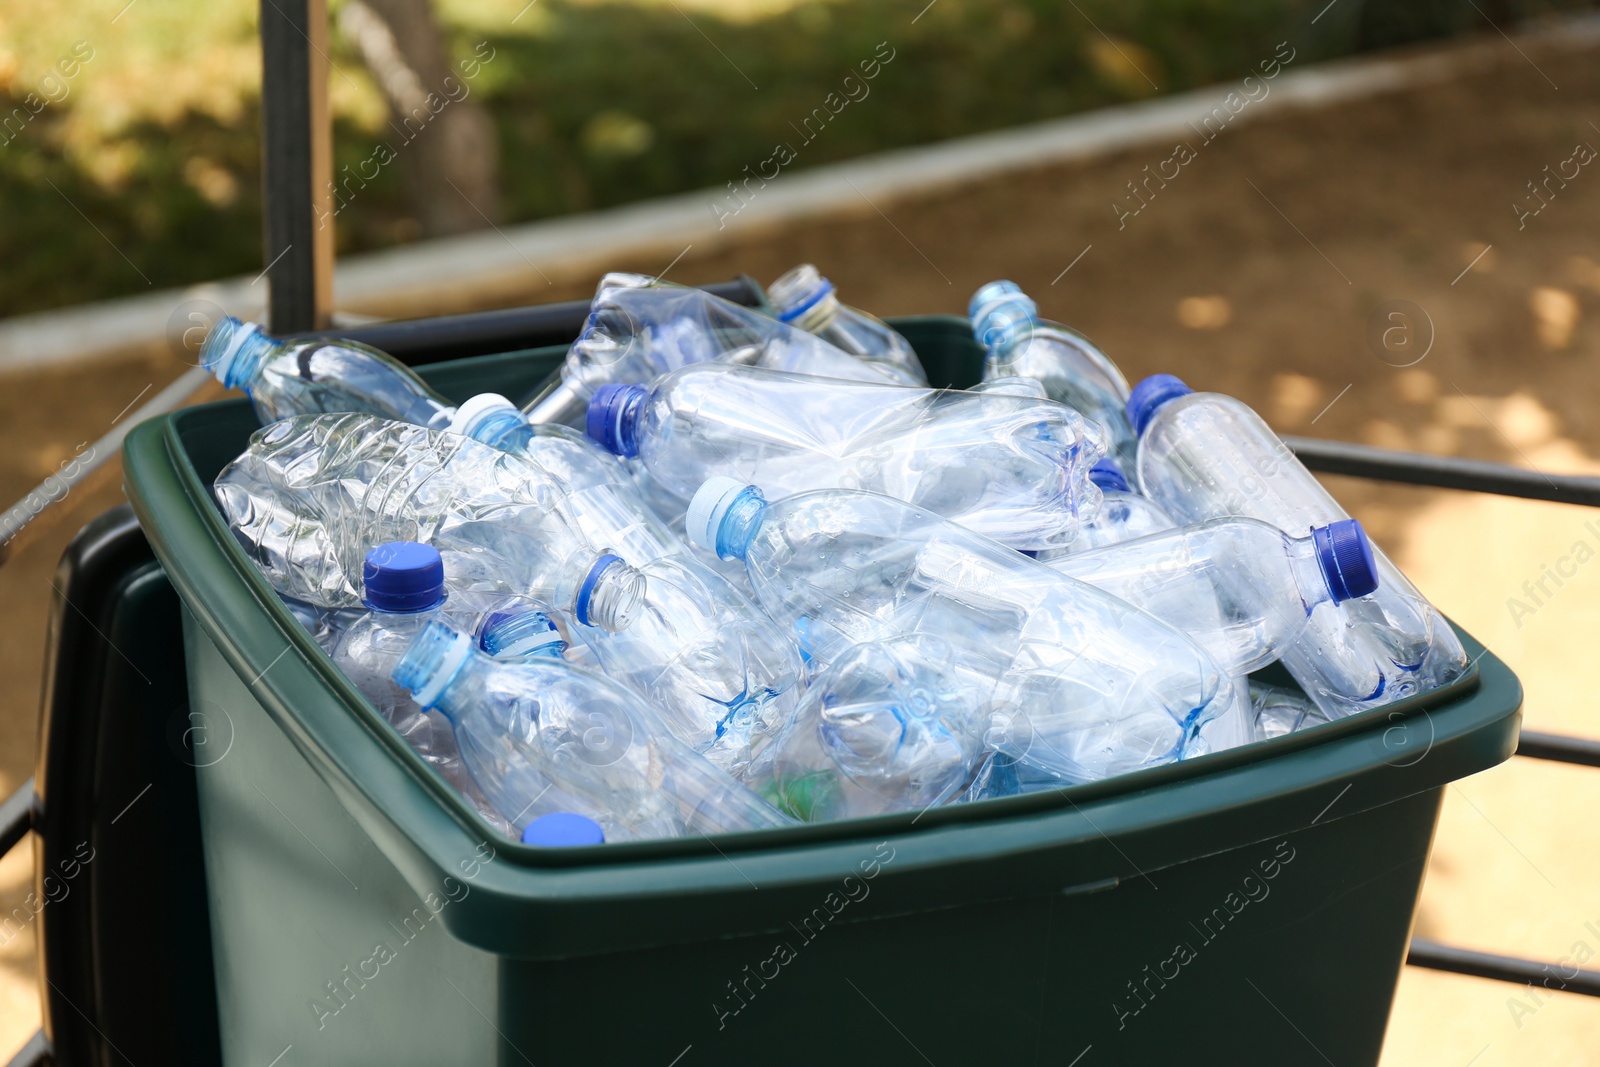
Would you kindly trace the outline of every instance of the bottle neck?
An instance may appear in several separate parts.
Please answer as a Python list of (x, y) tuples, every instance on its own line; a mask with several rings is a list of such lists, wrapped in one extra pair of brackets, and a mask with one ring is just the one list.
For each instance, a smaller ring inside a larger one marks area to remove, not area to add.
[(455, 694), (473, 656), (473, 642), (467, 635), (454, 630), (442, 622), (433, 621), (414, 638), (392, 673), (392, 681), (412, 693), (418, 704), (425, 708), (437, 708), (453, 721), (458, 709)]
[(827, 328), (837, 318), (841, 306), (831, 286), (810, 305), (787, 320), (792, 325), (811, 333), (818, 333)]
[(485, 445), (500, 451), (520, 455), (526, 454), (534, 432), (526, 416), (519, 410), (513, 408), (488, 412), (469, 427), (466, 435)]
[(618, 454), (624, 457), (636, 457), (639, 453), (639, 440), (646, 410), (649, 393), (647, 389), (642, 388), (630, 393), (622, 404), (617, 416), (617, 434)]
[(1324, 567), (1311, 537), (1299, 538), (1285, 537), (1286, 554), (1291, 574), (1307, 615), (1319, 604), (1334, 599)]
[(268, 358), (283, 347), (282, 343), (263, 333), (258, 325), (229, 317), (218, 322), (207, 336), (200, 353), (201, 364), (227, 388), (237, 388), (247, 393), (252, 391)]
[(753, 487), (748, 488), (737, 496), (724, 515), (717, 528), (716, 547), (717, 555), (723, 559), (745, 559), (751, 544), (764, 519), (768, 504)]
[(558, 604), (567, 604), (573, 618), (582, 625), (596, 627), (615, 634), (627, 628), (644, 599), (647, 584), (645, 576), (618, 556), (609, 552), (583, 559), (583, 552), (568, 560), (563, 568), (564, 577), (557, 587)]

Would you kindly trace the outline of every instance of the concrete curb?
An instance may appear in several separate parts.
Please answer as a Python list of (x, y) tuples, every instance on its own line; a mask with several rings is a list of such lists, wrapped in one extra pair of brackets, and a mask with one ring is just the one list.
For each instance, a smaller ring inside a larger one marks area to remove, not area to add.
[[(1185, 136), (1236, 87), (1231, 83), (1016, 128), (883, 153), (779, 176), (755, 194), (737, 214), (719, 220), (713, 204), (731, 203), (727, 189), (709, 189), (571, 217), (504, 228), (342, 259), (336, 268), (335, 303), (342, 311), (359, 315), (408, 318), (494, 302), (537, 302), (549, 282), (603, 269), (623, 256), (661, 255), (663, 266), (692, 244), (706, 251), (818, 216), (864, 211), (1012, 172), (1094, 158), (1119, 150)], [(186, 317), (209, 303), (241, 317), (259, 316), (265, 300), (265, 280), (237, 278), (0, 320), (0, 373), (91, 360), (175, 338), (200, 320)], [(1322, 107), (1439, 82), (1520, 59), (1500, 41), (1489, 37), (1404, 55), (1344, 59), (1279, 74), (1267, 95), (1238, 113), (1233, 122), (1252, 121), (1287, 110)], [(1517, 35), (1522, 44), (1584, 49), (1600, 43), (1600, 14), (1557, 21)]]

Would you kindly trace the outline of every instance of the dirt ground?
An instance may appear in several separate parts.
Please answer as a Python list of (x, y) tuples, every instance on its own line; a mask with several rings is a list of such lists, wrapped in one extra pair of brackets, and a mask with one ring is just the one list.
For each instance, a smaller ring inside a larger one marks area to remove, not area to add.
[[(1500, 461), (1554, 471), (1600, 473), (1600, 169), (1576, 162), (1574, 145), (1600, 146), (1600, 67), (1595, 53), (1506, 49), (1498, 66), (1434, 86), (1331, 109), (1289, 113), (1223, 131), (1120, 227), (1112, 203), (1134, 208), (1125, 184), (1173, 154), (1168, 144), (1001, 179), (930, 199), (870, 207), (706, 256), (692, 249), (671, 271), (672, 280), (702, 282), (745, 271), (765, 281), (802, 259), (820, 264), (847, 301), (880, 313), (959, 312), (980, 282), (1010, 276), (1036, 296), (1044, 312), (1089, 334), (1135, 378), (1161, 370), (1250, 401), (1281, 431)], [(1330, 479), (1330, 487), (1442, 609), (1486, 643), (1523, 678), (1529, 728), (1600, 737), (1591, 702), (1592, 636), (1600, 619), (1600, 569), (1579, 569), (1534, 601), (1523, 586), (1600, 548), (1583, 509)], [(1455, 944), (1548, 960), (1600, 952), (1600, 859), (1591, 814), (1600, 808), (1600, 773), (1516, 759), (1449, 788), (1416, 931)], [(1600, 1000), (1562, 994), (1536, 998), (1513, 986), (1407, 968), (1390, 1029), (1384, 1067), (1600, 1063)], [(15, 499), (104, 429), (147, 384), (157, 388), (184, 369), (171, 353), (154, 351), (79, 371), (6, 380), (0, 389), (0, 498)], [(43, 635), (53, 563), (71, 530), (119, 498), (110, 486), (70, 497), (54, 527), (0, 568), (0, 601), (7, 609), (0, 660), (9, 682), (0, 719), (0, 783), (9, 791), (30, 774)], [(31, 932), (0, 948), (0, 1049), (17, 1047), (36, 1024)], [(28, 860), (19, 854), (0, 864), (0, 909), (10, 910), (26, 891)], [(588, 294), (594, 279), (582, 277), (534, 295), (540, 301)], [(1408, 321), (1385, 318), (1397, 300), (1412, 301)], [(613, 266), (655, 272), (666, 264), (636, 261)]]

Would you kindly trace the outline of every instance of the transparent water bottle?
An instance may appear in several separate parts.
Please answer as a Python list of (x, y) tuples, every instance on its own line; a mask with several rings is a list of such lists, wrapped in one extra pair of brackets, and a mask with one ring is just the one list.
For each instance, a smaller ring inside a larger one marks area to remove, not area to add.
[(720, 769), (673, 738), (639, 697), (611, 679), (560, 660), (543, 658), (513, 663), (494, 660), (477, 649), (471, 637), (436, 619), (419, 634), (394, 670), (394, 681), (412, 693), (418, 704), (438, 710), (451, 724), (466, 768), (500, 814), (519, 832), (538, 817), (555, 812), (573, 812), (597, 822), (611, 841), (776, 828), (792, 822)]
[[(1263, 520), (1296, 537), (1306, 537), (1313, 528), (1350, 517), (1255, 412), (1234, 398), (1212, 393), (1195, 393), (1172, 375), (1156, 375), (1139, 383), (1128, 402), (1129, 420), (1140, 432), (1138, 476), (1143, 490), (1182, 523), (1237, 515)], [(1282, 657), (1285, 664), (1322, 710), (1335, 717), (1377, 706), (1444, 684), (1460, 676), (1468, 667), (1463, 647), (1444, 618), (1378, 548), (1373, 548), (1379, 585), (1375, 594), (1343, 603), (1311, 619), (1303, 638)]]
[(758, 757), (741, 779), (782, 811), (811, 822), (905, 810), (923, 810), (957, 797), (985, 752), (978, 710), (987, 703), (987, 692), (962, 683), (953, 668), (953, 651), (935, 636), (915, 635), (852, 647), (813, 682), (779, 738)]
[(1095, 511), (1100, 495), (1087, 473), (1104, 452), (1100, 434), (1071, 409), (1051, 401), (994, 392), (978, 393), (826, 380), (750, 367), (708, 364), (686, 367), (645, 386), (609, 386), (598, 391), (588, 409), (589, 434), (617, 455), (640, 457), (654, 479), (687, 498), (709, 477), (722, 476), (757, 484), (776, 496), (826, 488), (860, 489), (892, 496), (947, 517), (1017, 549), (1036, 550), (1068, 545), (1076, 534), (1079, 515)]
[(678, 739), (735, 775), (777, 734), (792, 713), (800, 692), (802, 667), (795, 642), (723, 578), (686, 553), (658, 558), (640, 567), (649, 585), (626, 631), (608, 633), (580, 625), (575, 628), (605, 672), (653, 701), (666, 725)]
[(532, 423), (581, 425), (589, 398), (602, 385), (650, 382), (660, 375), (686, 365), (716, 360), (824, 376), (914, 385), (923, 383), (917, 376), (888, 361), (858, 359), (810, 333), (704, 291), (660, 282), (642, 275), (608, 274), (600, 282), (585, 328), (571, 347), (557, 381), (524, 407)]
[(453, 734), (444, 718), (427, 712), (391, 680), (391, 673), (416, 635), (433, 620), (444, 616), (447, 601), (442, 558), (433, 547), (412, 542), (394, 542), (368, 551), (363, 568), (364, 612), (346, 612), (347, 620), (328, 650), (331, 659), (404, 741), (493, 822), (499, 820), (462, 766)]
[(1116, 365), (1088, 339), (1058, 323), (1039, 319), (1037, 305), (1013, 282), (1002, 280), (981, 286), (968, 304), (975, 337), (987, 349), (983, 378), (1022, 376), (1040, 380), (1050, 398), (1069, 405), (1099, 425), (1107, 436), (1109, 455), (1125, 469), (1132, 470), (1136, 457), (1136, 437), (1123, 411), (1129, 392), (1128, 382)]
[(645, 592), (645, 578), (604, 543), (593, 543), (562, 507), (568, 488), (528, 461), (457, 435), (362, 415), (298, 416), (273, 423), (252, 435), (250, 447), (219, 474), (214, 488), (221, 510), (247, 552), (280, 594), (325, 607), (354, 607), (360, 600), (359, 575), (368, 546), (409, 539), (433, 545), (443, 556), (447, 584), (454, 598), (481, 598), (527, 595), (559, 607), (586, 624), (610, 630), (625, 628)]
[(1360, 523), (1350, 518), (1312, 529), (1309, 537), (1291, 538), (1273, 525), (1257, 520), (1237, 518), (1207, 521), (1048, 561), (1052, 568), (1104, 590), (1166, 622), (1195, 640), (1225, 670), (1236, 678), (1274, 662), (1291, 646), (1307, 638), (1307, 628), (1317, 611), (1331, 612), (1334, 606), (1371, 593), (1378, 583), (1372, 548)]
[(333, 412), (366, 413), (436, 429), (447, 428), (455, 407), (392, 356), (365, 344), (346, 340), (317, 340), (281, 341), (266, 334), (259, 325), (230, 317), (221, 318), (209, 332), (200, 350), (200, 363), (226, 387), (245, 391), (264, 424), (297, 415)]
[(743, 559), (763, 607), (778, 621), (793, 626), (801, 620), (813, 666), (832, 664), (852, 646), (914, 632), (939, 638), (950, 646), (955, 679), (988, 693), (987, 744), (1006, 755), (1072, 780), (1087, 780), (1178, 759), (1202, 723), (1233, 702), (1231, 679), (1192, 640), (1145, 612), (929, 512), (879, 494), (839, 490), (804, 493), (768, 503), (756, 488), (720, 477), (707, 482), (691, 501), (688, 534), (723, 557)]
[(479, 394), (457, 406), (432, 389), (414, 371), (375, 347), (349, 340), (280, 341), (265, 334), (259, 325), (227, 316), (215, 323), (200, 351), (201, 363), (225, 386), (245, 391), (264, 425), (298, 415), (329, 413), (367, 414), (465, 435), (495, 448), (522, 456), (569, 483), (590, 485), (594, 480), (626, 484), (628, 476), (614, 458), (599, 450), (581, 434), (564, 427), (535, 427), (509, 399), (494, 393)]
[(863, 311), (839, 303), (832, 283), (811, 264), (802, 264), (781, 276), (768, 287), (767, 292), (780, 320), (816, 335), (835, 347), (861, 360), (886, 362), (912, 378), (907, 384), (927, 385), (926, 375), (910, 343), (884, 321)]
[(1077, 537), (1067, 547), (1040, 554), (1038, 558), (1047, 560), (1073, 553), (1091, 550), (1173, 529), (1176, 525), (1161, 507), (1152, 500), (1133, 491), (1120, 468), (1112, 460), (1101, 460), (1092, 467), (1089, 475), (1091, 482), (1101, 490), (1102, 502), (1099, 510), (1081, 523)]

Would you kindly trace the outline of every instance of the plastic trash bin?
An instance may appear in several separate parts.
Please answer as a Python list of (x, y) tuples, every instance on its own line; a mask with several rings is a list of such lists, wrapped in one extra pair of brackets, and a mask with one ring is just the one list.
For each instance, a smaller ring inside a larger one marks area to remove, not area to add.
[[(593, 1064), (1076, 1064), (1377, 1062), (1445, 785), (1509, 758), (1517, 739), (1521, 687), (1507, 667), (1463, 633), (1475, 669), (1448, 688), (1264, 744), (1055, 792), (862, 820), (721, 837), (542, 851), (498, 838), (390, 729), (297, 625), (233, 541), (208, 492), (214, 476), (257, 428), (251, 408), (240, 399), (180, 411), (136, 428), (125, 445), (126, 488), (148, 538), (181, 599), (191, 715), (206, 725), (208, 750), (197, 777), (222, 1048), (228, 1065)], [(421, 373), (447, 395), (528, 393), (558, 364), (560, 349), (540, 349), (425, 367)], [(936, 381), (973, 382), (980, 359), (962, 318), (897, 320)]]

